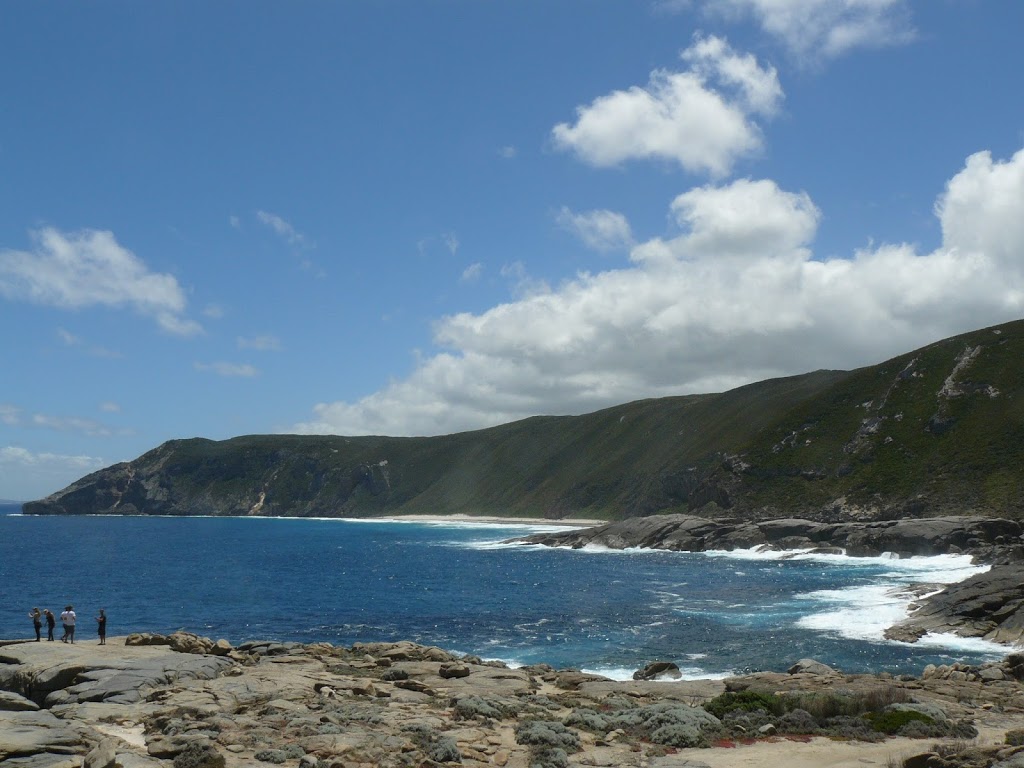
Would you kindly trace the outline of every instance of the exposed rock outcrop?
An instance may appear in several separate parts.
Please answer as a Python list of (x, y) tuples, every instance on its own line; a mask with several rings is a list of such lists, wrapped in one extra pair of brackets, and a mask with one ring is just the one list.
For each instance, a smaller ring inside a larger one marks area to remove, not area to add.
[(921, 601), (913, 608), (909, 618), (886, 631), (885, 636), (890, 639), (908, 642), (914, 642), (927, 633), (948, 633), (966, 637), (977, 637), (1004, 644), (1019, 645), (1024, 641), (1024, 566), (1015, 564), (995, 567), (991, 570), (945, 588)]
[[(34, 690), (49, 688), (47, 710), (0, 710), (0, 761), (15, 768), (237, 768), (277, 764), (301, 768), (402, 768), (448, 764), (526, 768), (531, 765), (678, 766), (702, 764), (695, 747), (772, 738), (774, 734), (839, 735), (844, 739), (875, 741), (886, 736), (867, 719), (831, 715), (827, 707), (874, 707), (872, 711), (897, 713), (896, 723), (914, 721), (920, 737), (974, 734), (970, 719), (993, 715), (989, 726), (1015, 733), (1024, 727), (1024, 712), (1014, 704), (1024, 693), (1017, 674), (1024, 666), (1020, 659), (974, 668), (926, 671), (922, 678), (843, 674), (803, 659), (788, 673), (760, 673), (722, 681), (622, 682), (541, 665), (517, 669), (406, 642), (358, 644), (349, 649), (325, 644), (245, 643), (233, 651), (252, 655), (245, 664), (207, 654), (174, 651), (171, 644), (123, 645), (113, 640), (105, 646), (22, 643), (4, 647), (1, 680)], [(133, 685), (139, 696), (92, 698), (82, 684), (100, 679)], [(814, 715), (800, 708), (814, 702), (833, 702)]]
[(852, 556), (877, 556), (888, 552), (901, 557), (965, 552), (980, 555), (987, 559), (1024, 560), (1024, 526), (1016, 520), (965, 516), (859, 522), (827, 523), (795, 518), (754, 521), (708, 518), (681, 514), (634, 518), (585, 529), (557, 532), (544, 532), (514, 540), (521, 543), (578, 548), (593, 545), (619, 550), (633, 547), (685, 551), (731, 550), (758, 547), (768, 547), (781, 550), (802, 549), (842, 552)]

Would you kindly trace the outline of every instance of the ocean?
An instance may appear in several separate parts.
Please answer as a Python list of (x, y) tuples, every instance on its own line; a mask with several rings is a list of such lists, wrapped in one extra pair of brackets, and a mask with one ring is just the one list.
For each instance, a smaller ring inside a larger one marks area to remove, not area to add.
[(715, 677), (755, 670), (784, 670), (800, 658), (814, 658), (848, 672), (882, 671), (917, 674), (929, 663), (977, 662), (1002, 658), (1009, 649), (976, 640), (937, 636), (913, 645), (884, 641), (881, 630), (905, 615), (912, 583), (952, 583), (985, 569), (962, 556), (897, 559), (745, 552), (697, 553), (557, 549), (506, 544), (505, 540), (541, 529), (535, 525), (262, 518), (36, 517), (0, 513), (0, 639), (30, 636), (32, 606), (59, 611), (73, 603), (79, 618), (78, 641), (95, 641), (95, 614), (103, 607), (109, 616), (108, 635), (145, 631), (167, 633), (180, 628), (237, 643), (249, 639), (335, 643), (407, 640), (517, 665), (539, 663), (582, 669), (623, 680), (650, 661), (676, 661), (687, 678)]

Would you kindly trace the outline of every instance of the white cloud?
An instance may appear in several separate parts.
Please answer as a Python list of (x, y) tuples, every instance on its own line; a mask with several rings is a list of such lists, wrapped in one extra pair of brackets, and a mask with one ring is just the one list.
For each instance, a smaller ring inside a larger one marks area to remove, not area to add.
[(65, 417), (36, 413), (31, 417), (30, 424), (35, 427), (54, 430), (61, 432), (75, 432), (92, 437), (111, 437), (115, 432), (109, 427), (93, 420), (77, 417)]
[(836, 57), (856, 48), (886, 46), (905, 43), (915, 37), (908, 0), (705, 0), (704, 7), (710, 13), (752, 17), (766, 32), (779, 40), (798, 58)]
[(64, 309), (77, 309), (94, 306), (104, 306), (113, 308), (130, 307), (143, 315), (152, 317), (164, 331), (179, 335), (192, 335), (202, 330), (198, 324), (185, 317), (186, 301), (183, 290), (173, 276), (151, 272), (142, 260), (118, 243), (111, 232), (90, 229), (66, 234), (48, 226), (31, 234), (35, 246), (31, 251), (0, 250), (0, 294), (10, 299), (23, 300)]
[(550, 292), (550, 287), (546, 281), (532, 277), (528, 272), (524, 264), (520, 260), (502, 266), (500, 270), (500, 276), (509, 282), (511, 292), (515, 295), (521, 297), (536, 295), (542, 295)]
[(460, 245), (460, 241), (455, 233), (449, 232), (441, 235), (441, 238), (446, 247), (452, 255), (456, 254)]
[(81, 342), (79, 338), (65, 329), (58, 327), (57, 330), (57, 335), (66, 346), (78, 346)]
[(237, 344), (239, 349), (250, 349), (260, 351), (280, 351), (282, 347), (279, 338), (273, 335), (266, 334), (250, 337), (237, 337)]
[(774, 68), (761, 66), (752, 55), (735, 53), (724, 40), (716, 37), (699, 38), (680, 55), (691, 67), (684, 72), (652, 71), (648, 85), (601, 96), (588, 105), (577, 108), (576, 124), (560, 123), (551, 131), (556, 147), (575, 153), (581, 160), (599, 167), (613, 166), (632, 159), (659, 159), (674, 162), (689, 172), (705, 172), (718, 177), (726, 175), (738, 159), (758, 151), (762, 146), (760, 129), (751, 116), (772, 117), (784, 97)]
[(564, 206), (556, 216), (557, 223), (580, 239), (587, 247), (599, 251), (609, 251), (627, 249), (633, 245), (633, 237), (629, 223), (625, 216), (620, 213), (607, 210), (595, 210), (579, 213), (575, 213)]
[[(820, 213), (806, 194), (785, 191), (769, 180), (740, 180), (726, 185), (697, 187), (677, 197), (670, 207), (678, 230), (672, 237), (651, 239), (633, 248), (630, 267), (593, 274), (583, 273), (555, 290), (532, 293), (479, 314), (464, 313), (444, 318), (435, 329), (435, 341), (447, 351), (423, 359), (410, 376), (356, 402), (317, 404), (311, 420), (295, 427), (296, 431), (347, 434), (437, 434), (492, 425), (540, 413), (580, 413), (639, 398), (722, 390), (760, 379), (824, 368), (849, 368), (876, 362), (949, 335), (1023, 316), (1024, 307), (1024, 150), (1000, 163), (984, 152), (971, 156), (941, 194), (936, 206), (944, 237), (940, 248), (923, 254), (909, 244), (886, 244), (856, 252), (846, 259), (816, 260), (811, 247)], [(510, 271), (525, 280), (525, 269)]]
[(501, 157), (505, 159), (512, 159), (516, 157), (518, 153), (517, 147), (511, 145), (507, 145), (500, 148), (498, 152)]
[(5, 489), (5, 494), (24, 500), (40, 498), (70, 484), (83, 475), (98, 470), (107, 464), (103, 459), (84, 455), (66, 455), (43, 452), (33, 452), (18, 446), (0, 446), (0, 472), (10, 483), (9, 489)]
[(475, 262), (464, 269), (460, 278), (462, 282), (473, 282), (477, 280), (481, 277), (484, 268), (482, 263), (478, 262)]
[(229, 225), (233, 228), (237, 230), (241, 230), (241, 221), (239, 217), (235, 215), (231, 215), (229, 218)]
[(270, 228), (290, 245), (302, 247), (308, 244), (306, 237), (294, 228), (291, 223), (276, 214), (260, 210), (256, 214), (259, 221)]
[(209, 304), (202, 310), (202, 314), (207, 317), (213, 319), (218, 319), (223, 317), (226, 311), (220, 306), (216, 304)]
[(0, 403), (0, 422), (9, 426), (16, 426), (20, 424), (20, 418), (21, 410), (15, 406)]
[(101, 411), (109, 413), (117, 413), (121, 411), (120, 405), (114, 402), (110, 401), (102, 402), (99, 407)]
[(242, 364), (219, 361), (211, 363), (194, 362), (194, 367), (197, 371), (206, 372), (211, 372), (223, 377), (256, 377), (260, 371), (250, 364)]

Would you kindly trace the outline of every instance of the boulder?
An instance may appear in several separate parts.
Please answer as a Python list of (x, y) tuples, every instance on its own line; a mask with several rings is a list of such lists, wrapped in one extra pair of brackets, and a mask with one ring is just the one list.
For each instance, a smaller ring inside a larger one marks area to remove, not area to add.
[(454, 679), (467, 677), (472, 673), (468, 665), (455, 663), (453, 664), (441, 664), (438, 671), (439, 676), (444, 679)]
[(666, 661), (650, 662), (643, 668), (633, 673), (633, 680), (681, 679), (682, 675), (678, 666), (674, 662)]
[(118, 741), (112, 738), (107, 738), (102, 740), (99, 744), (87, 753), (83, 762), (83, 768), (114, 768), (116, 755), (116, 748)]
[(0, 691), (0, 710), (5, 711), (35, 711), (39, 710), (39, 706), (34, 702), (27, 698), (17, 693), (6, 691)]
[(791, 675), (796, 674), (808, 674), (820, 676), (827, 676), (840, 674), (835, 669), (825, 664), (812, 659), (801, 659), (788, 669), (787, 673)]

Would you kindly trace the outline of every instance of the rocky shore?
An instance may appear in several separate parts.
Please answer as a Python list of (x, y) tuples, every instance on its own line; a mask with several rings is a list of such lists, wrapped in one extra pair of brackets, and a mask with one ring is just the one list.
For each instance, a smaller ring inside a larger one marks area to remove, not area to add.
[(976, 561), (994, 565), (990, 571), (949, 586), (921, 584), (915, 590), (924, 596), (912, 605), (909, 618), (886, 631), (886, 638), (913, 643), (928, 633), (947, 633), (1012, 645), (1024, 644), (1024, 524), (1008, 519), (964, 516), (859, 522), (824, 523), (803, 519), (779, 519), (759, 522), (704, 518), (690, 515), (666, 515), (631, 519), (578, 530), (540, 533), (514, 540), (519, 543), (578, 548), (595, 545), (612, 549), (646, 548), (697, 552), (701, 551), (761, 548), (843, 554), (851, 556), (878, 556), (888, 553), (901, 557), (949, 554), (971, 554)]
[(231, 768), (283, 765), (299, 768), (355, 768), (460, 765), (553, 768), (561, 766), (646, 766), (653, 768), (781, 764), (796, 766), (878, 765), (1014, 767), (1024, 764), (1024, 655), (1012, 655), (1000, 664), (927, 668), (920, 676), (846, 675), (816, 662), (801, 659), (786, 673), (761, 673), (718, 681), (681, 681), (670, 663), (649, 666), (633, 681), (619, 682), (576, 671), (539, 666), (516, 668), (406, 642), (360, 644), (350, 647), (250, 641), (236, 646), (180, 631), (170, 636), (146, 635), (112, 638), (106, 645), (21, 642), (0, 646), (0, 762), (7, 768)]

